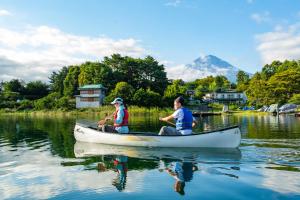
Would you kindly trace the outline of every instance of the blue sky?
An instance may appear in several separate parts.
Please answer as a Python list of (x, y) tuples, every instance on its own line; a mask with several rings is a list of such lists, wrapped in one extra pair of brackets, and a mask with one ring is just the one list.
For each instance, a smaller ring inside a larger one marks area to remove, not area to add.
[[(9, 67), (9, 63), (13, 63), (31, 70), (35, 79), (42, 78), (51, 71), (59, 69), (62, 65), (80, 62), (87, 59), (95, 60), (116, 52), (138, 57), (150, 54), (169, 67), (191, 63), (195, 59), (203, 54), (213, 54), (246, 71), (253, 73), (260, 70), (263, 65), (275, 59), (300, 59), (299, 25), (300, 19), (300, 1), (294, 0), (167, 0), (102, 0), (63, 0), (45, 0), (41, 1), (33, 0), (0, 0), (0, 37), (5, 35), (0, 42), (0, 59), (4, 60), (0, 64), (1, 79), (20, 77), (25, 73), (18, 73)], [(67, 53), (67, 48), (78, 49)], [(32, 63), (36, 64), (37, 68), (31, 67)]]

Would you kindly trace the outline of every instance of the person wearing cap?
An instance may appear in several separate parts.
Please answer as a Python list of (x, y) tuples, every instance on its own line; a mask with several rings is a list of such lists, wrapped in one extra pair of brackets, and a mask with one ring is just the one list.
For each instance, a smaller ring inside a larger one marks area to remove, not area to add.
[(163, 126), (160, 131), (158, 135), (188, 135), (192, 134), (192, 129), (196, 124), (196, 123), (192, 115), (192, 112), (188, 109), (184, 107), (183, 108), (184, 102), (184, 98), (180, 96), (174, 100), (174, 107), (175, 111), (172, 115), (162, 118), (159, 119), (162, 121), (166, 121), (166, 122), (170, 120), (175, 119), (176, 123), (176, 128), (168, 126)]
[[(129, 132), (128, 123), (129, 118), (129, 114), (125, 106), (122, 98), (118, 97), (119, 98), (115, 98), (113, 102), (110, 103), (115, 106), (116, 110), (113, 115), (114, 120), (114, 124), (113, 126), (107, 125), (103, 125), (106, 124), (100, 121), (98, 125), (102, 125), (102, 131), (105, 132), (125, 133), (127, 133)], [(105, 118), (105, 122), (111, 119), (109, 118)]]

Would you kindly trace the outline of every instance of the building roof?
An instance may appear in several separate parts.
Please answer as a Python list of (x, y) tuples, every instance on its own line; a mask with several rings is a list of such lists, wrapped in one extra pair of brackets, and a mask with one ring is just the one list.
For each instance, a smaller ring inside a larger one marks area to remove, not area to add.
[(101, 84), (92, 84), (90, 85), (85, 85), (78, 88), (80, 90), (87, 90), (102, 89), (108, 89), (106, 88)]

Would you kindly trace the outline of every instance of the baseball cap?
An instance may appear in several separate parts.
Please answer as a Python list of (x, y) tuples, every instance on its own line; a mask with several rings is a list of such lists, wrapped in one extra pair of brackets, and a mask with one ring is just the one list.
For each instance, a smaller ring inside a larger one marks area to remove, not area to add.
[(114, 99), (115, 100), (110, 103), (112, 104), (117, 104), (115, 103), (123, 104), (123, 99), (119, 97), (118, 97)]

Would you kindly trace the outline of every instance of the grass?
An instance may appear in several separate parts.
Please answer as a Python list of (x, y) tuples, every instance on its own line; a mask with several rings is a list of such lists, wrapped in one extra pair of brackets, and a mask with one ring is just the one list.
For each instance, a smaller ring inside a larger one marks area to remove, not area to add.
[[(70, 110), (64, 110), (60, 109), (54, 110), (29, 110), (19, 111), (8, 109), (2, 109), (0, 110), (0, 114), (5, 115), (28, 115), (39, 116), (43, 115), (52, 116), (57, 116), (59, 115), (64, 116), (85, 115), (92, 115), (103, 116), (112, 114), (115, 110), (116, 109), (112, 106), (101, 106), (103, 107), (95, 108), (85, 108)], [(128, 109), (131, 115), (166, 115), (173, 112), (174, 111), (170, 108), (163, 108), (153, 107), (149, 108), (143, 107), (133, 106), (129, 106)]]

